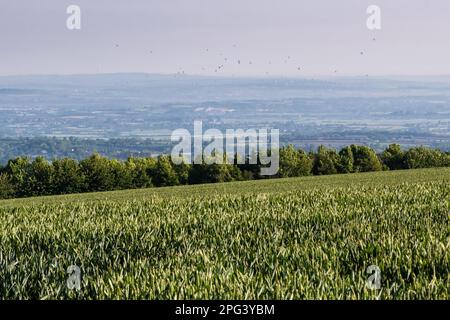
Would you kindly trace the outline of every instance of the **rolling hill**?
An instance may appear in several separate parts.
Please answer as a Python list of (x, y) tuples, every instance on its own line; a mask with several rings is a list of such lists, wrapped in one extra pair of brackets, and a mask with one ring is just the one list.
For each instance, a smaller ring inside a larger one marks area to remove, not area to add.
[[(446, 168), (241, 182), (207, 185), (136, 190), (0, 201), (0, 297), (4, 299), (24, 298), (45, 299), (342, 299), (450, 299), (450, 237), (449, 220), (450, 206), (450, 168)], [(75, 265), (80, 271), (80, 290), (69, 289), (67, 281), (72, 275)], [(366, 285), (374, 277), (370, 270), (380, 270), (380, 287)]]

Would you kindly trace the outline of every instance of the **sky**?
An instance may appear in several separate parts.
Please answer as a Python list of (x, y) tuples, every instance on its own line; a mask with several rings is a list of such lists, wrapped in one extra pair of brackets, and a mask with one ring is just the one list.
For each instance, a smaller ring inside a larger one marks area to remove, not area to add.
[[(41, 0), (0, 0), (0, 75), (115, 73), (120, 72), (137, 72), (171, 74), (175, 73), (234, 76), (292, 76), (367, 75), (372, 76), (395, 75), (450, 75), (450, 1), (445, 0), (270, 0)], [(78, 5), (81, 10), (81, 30), (69, 30), (66, 26), (67, 15), (66, 10), (69, 5)], [(366, 11), (369, 5), (377, 5), (381, 10), (381, 30), (368, 30), (366, 22), (369, 16)]]

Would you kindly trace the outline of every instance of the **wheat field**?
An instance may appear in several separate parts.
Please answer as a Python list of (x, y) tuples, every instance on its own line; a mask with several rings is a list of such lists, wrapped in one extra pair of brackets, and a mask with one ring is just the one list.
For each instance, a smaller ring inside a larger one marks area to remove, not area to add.
[[(449, 224), (450, 202), (450, 169), (426, 169), (404, 171), (242, 182), (222, 184), (152, 189), (0, 201), (0, 299), (450, 299), (450, 229)], [(79, 289), (67, 286), (69, 266), (77, 266), (81, 272)], [(376, 266), (380, 271), (380, 287), (371, 289), (367, 284), (370, 274), (366, 271), (369, 266)]]

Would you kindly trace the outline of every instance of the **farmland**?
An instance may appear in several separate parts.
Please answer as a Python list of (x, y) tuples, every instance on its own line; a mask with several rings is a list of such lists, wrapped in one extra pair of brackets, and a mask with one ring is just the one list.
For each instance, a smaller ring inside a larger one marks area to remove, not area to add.
[[(9, 299), (316, 299), (450, 299), (450, 231), (448, 222), (450, 210), (450, 168), (445, 168), (240, 182), (219, 184), (122, 191), (0, 201), (0, 298)], [(366, 286), (367, 266), (376, 265), (381, 271), (381, 287), (372, 291)], [(80, 291), (67, 288), (67, 268), (72, 265), (80, 266), (81, 274)]]

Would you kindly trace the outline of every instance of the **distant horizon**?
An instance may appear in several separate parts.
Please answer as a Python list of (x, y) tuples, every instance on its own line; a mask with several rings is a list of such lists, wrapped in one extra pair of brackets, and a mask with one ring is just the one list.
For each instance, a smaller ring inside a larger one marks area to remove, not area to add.
[(85, 73), (38, 73), (10, 74), (0, 75), (0, 78), (29, 77), (51, 77), (80, 76), (124, 76), (129, 75), (156, 76), (167, 77), (171, 76), (182, 77), (217, 78), (266, 79), (282, 78), (291, 79), (301, 79), (310, 80), (311, 78), (342, 79), (349, 78), (380, 79), (407, 78), (450, 78), (450, 74), (379, 74), (375, 75), (355, 74), (324, 74), (292, 75), (275, 74), (271, 75), (256, 75), (248, 74), (230, 75), (220, 74), (222, 75), (212, 74), (169, 73), (122, 71), (124, 72)]

